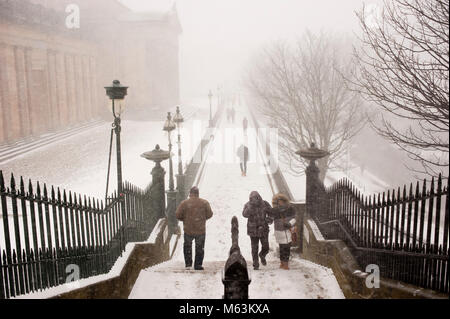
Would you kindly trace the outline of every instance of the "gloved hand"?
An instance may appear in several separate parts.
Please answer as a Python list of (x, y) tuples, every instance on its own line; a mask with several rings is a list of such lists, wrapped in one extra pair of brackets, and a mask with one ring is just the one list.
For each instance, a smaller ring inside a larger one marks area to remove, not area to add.
[(293, 227), (292, 226), (289, 222), (285, 222), (284, 225), (284, 227), (289, 228)]

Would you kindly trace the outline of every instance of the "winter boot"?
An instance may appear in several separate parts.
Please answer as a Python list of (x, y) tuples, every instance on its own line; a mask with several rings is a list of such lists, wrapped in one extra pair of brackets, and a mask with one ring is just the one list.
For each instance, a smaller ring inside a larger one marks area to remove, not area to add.
[(281, 264), (280, 268), (285, 270), (289, 270), (288, 262), (282, 261)]
[(267, 262), (265, 256), (260, 255), (261, 264), (264, 266), (268, 265), (267, 264)]

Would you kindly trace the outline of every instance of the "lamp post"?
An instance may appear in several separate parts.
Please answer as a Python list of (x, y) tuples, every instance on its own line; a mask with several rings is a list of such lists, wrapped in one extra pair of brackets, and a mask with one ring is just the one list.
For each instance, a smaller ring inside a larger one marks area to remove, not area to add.
[(181, 128), (182, 124), (184, 121), (184, 119), (180, 111), (180, 107), (178, 105), (177, 108), (176, 114), (173, 119), (174, 122), (176, 123), (178, 131), (178, 160), (179, 158), (178, 165), (178, 175), (183, 175), (182, 160), (181, 140)]
[(208, 98), (209, 96), (210, 108), (210, 113), (209, 126), (211, 129), (213, 123), (212, 118), (212, 101), (213, 95), (211, 89), (209, 92)]
[(171, 133), (176, 129), (176, 125), (174, 121), (173, 122), (171, 114), (169, 111), (168, 114), (166, 122), (165, 122), (163, 130), (167, 132), (168, 133), (169, 151), (170, 155), (169, 160), (169, 189), (170, 191), (174, 191), (173, 167), (172, 154), (172, 147), (173, 147), (171, 139)]
[[(124, 110), (124, 99), (127, 94), (128, 87), (122, 86), (119, 80), (114, 80), (112, 86), (108, 87), (105, 87), (107, 96), (111, 99), (111, 105), (112, 111), (114, 118), (113, 129), (115, 133), (116, 137), (116, 143), (117, 165), (118, 193), (121, 198), (123, 196), (122, 189), (122, 173), (121, 150), (121, 141), (120, 137), (121, 129), (121, 116)], [(108, 176), (108, 184), (109, 182), (109, 174)], [(112, 141), (112, 134), (111, 136), (111, 143)]]
[(173, 120), (176, 124), (178, 129), (178, 164), (177, 185), (177, 193), (176, 206), (178, 207), (185, 198), (186, 197), (185, 192), (186, 194), (185, 185), (185, 176), (183, 170), (182, 158), (181, 141), (181, 127), (183, 122), (184, 124), (184, 119), (180, 111), (180, 107), (178, 105), (177, 108), (176, 113)]
[(177, 221), (175, 216), (176, 206), (177, 192), (174, 187), (173, 165), (172, 156), (172, 148), (171, 133), (176, 129), (176, 125), (172, 118), (171, 114), (169, 111), (163, 130), (168, 133), (169, 147), (169, 190), (165, 193), (167, 193), (167, 208), (166, 213), (168, 221), (169, 231), (172, 234), (176, 232)]

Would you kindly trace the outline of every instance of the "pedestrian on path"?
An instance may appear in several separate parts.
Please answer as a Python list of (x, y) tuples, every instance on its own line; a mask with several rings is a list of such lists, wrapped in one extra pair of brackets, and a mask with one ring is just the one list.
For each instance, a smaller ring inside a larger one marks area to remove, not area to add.
[(249, 152), (248, 147), (243, 144), (241, 144), (237, 151), (237, 156), (239, 157), (240, 161), (240, 163), (241, 173), (243, 177), (247, 176), (247, 163), (249, 159)]
[(247, 135), (248, 124), (248, 120), (247, 117), (244, 117), (243, 122), (243, 127), (244, 135)]
[[(249, 202), (246, 203), (243, 210), (243, 216), (248, 219), (247, 226), (247, 233), (251, 239), (251, 243), (253, 266), (255, 270), (259, 270), (259, 257), (261, 260), (261, 264), (266, 267), (266, 257), (269, 251), (269, 243), (268, 239), (269, 231), (269, 225), (272, 221), (269, 216), (271, 209), (270, 205), (266, 200), (265, 202), (257, 191), (252, 191), (249, 197)], [(259, 248), (259, 242), (261, 242), (261, 250), (258, 254)]]
[(235, 121), (235, 117), (236, 113), (234, 106), (233, 106), (231, 110), (231, 116), (232, 122), (234, 125)]
[(182, 202), (179, 206), (176, 212), (176, 218), (184, 223), (184, 255), (186, 268), (192, 267), (192, 243), (195, 239), (195, 255), (194, 270), (203, 270), (204, 249), (206, 236), (206, 221), (212, 217), (213, 213), (209, 202), (199, 197), (199, 190), (197, 187), (193, 187), (190, 191), (190, 198)]
[(281, 260), (280, 268), (282, 269), (289, 270), (289, 264), (290, 252), (292, 241), (292, 237), (291, 230), (294, 226), (296, 221), (295, 218), (295, 212), (287, 196), (283, 194), (278, 194), (273, 197), (272, 202), (273, 207), (270, 214), (270, 218), (274, 221), (275, 237), (280, 249), (280, 262)]

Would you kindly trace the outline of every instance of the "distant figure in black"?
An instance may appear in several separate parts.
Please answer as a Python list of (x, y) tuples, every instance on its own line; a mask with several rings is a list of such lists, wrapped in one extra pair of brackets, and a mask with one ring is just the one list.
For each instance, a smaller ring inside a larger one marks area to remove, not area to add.
[(244, 118), (243, 121), (243, 126), (244, 134), (247, 135), (248, 124), (248, 120), (245, 116)]
[[(272, 208), (268, 202), (263, 200), (258, 192), (252, 191), (249, 197), (249, 202), (246, 203), (243, 210), (243, 216), (248, 219), (247, 228), (247, 233), (251, 239), (253, 266), (255, 270), (259, 270), (259, 257), (261, 260), (261, 264), (266, 267), (266, 257), (269, 251), (269, 243), (268, 239), (269, 231), (269, 225), (272, 221), (269, 216)], [(259, 242), (261, 242), (261, 251), (258, 255), (259, 246)]]
[(234, 125), (235, 121), (235, 118), (236, 112), (233, 106), (231, 110), (231, 116), (232, 122)]
[(237, 151), (237, 156), (238, 156), (240, 160), (240, 164), (241, 172), (243, 177), (247, 176), (247, 163), (249, 159), (249, 152), (248, 147), (243, 144), (241, 144)]

